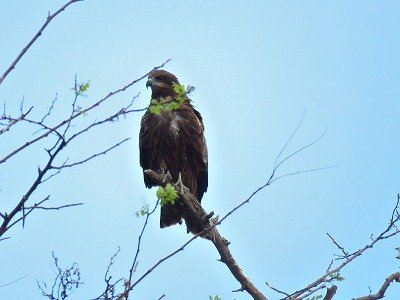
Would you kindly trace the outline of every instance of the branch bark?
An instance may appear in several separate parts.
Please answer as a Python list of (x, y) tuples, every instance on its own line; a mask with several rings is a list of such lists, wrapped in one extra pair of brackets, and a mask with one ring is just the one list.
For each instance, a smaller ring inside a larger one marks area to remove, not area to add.
[(333, 287), (328, 288), (325, 296), (323, 299), (324, 300), (331, 300), (336, 293), (337, 289), (337, 286), (335, 285), (331, 286)]

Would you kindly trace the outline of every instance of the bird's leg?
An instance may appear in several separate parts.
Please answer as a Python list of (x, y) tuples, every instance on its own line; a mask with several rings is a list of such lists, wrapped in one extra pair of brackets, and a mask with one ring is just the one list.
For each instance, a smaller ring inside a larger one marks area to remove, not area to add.
[(214, 215), (214, 211), (212, 211), (206, 216), (206, 220), (210, 220), (213, 215)]
[(162, 178), (163, 184), (164, 184), (171, 181), (172, 177), (169, 171), (164, 169), (165, 168), (162, 168), (159, 173), (161, 178)]
[(178, 185), (180, 189), (180, 194), (183, 194), (184, 191), (189, 191), (188, 188), (185, 187), (182, 181), (182, 176), (181, 172), (179, 172), (178, 179), (176, 183), (177, 187)]
[(163, 177), (164, 182), (170, 181), (172, 177), (171, 176), (170, 172), (169, 171), (165, 172), (164, 170), (163, 176), (164, 174), (164, 179)]

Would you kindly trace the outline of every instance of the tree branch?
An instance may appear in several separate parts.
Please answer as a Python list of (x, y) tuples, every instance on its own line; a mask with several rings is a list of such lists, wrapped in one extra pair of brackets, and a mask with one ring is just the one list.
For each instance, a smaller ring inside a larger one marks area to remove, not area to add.
[(4, 120), (8, 121), (8, 124), (4, 127), (0, 129), (0, 135), (10, 130), (11, 127), (20, 121), (25, 119), (26, 116), (30, 113), (33, 108), (32, 106), (27, 112), (23, 113), (21, 111), (21, 115), (16, 118), (13, 118), (10, 116), (7, 117), (4, 112), (0, 119), (0, 120)]
[[(391, 214), (388, 226), (375, 238), (371, 238), (371, 242), (365, 245), (365, 246), (354, 252), (349, 254), (343, 247), (334, 242), (335, 245), (345, 254), (338, 259), (344, 260), (343, 262), (333, 269), (328, 268), (328, 270), (322, 275), (304, 288), (297, 291), (293, 293), (285, 299), (289, 300), (293, 299), (300, 300), (305, 298), (309, 296), (309, 294), (305, 295), (306, 292), (323, 284), (327, 282), (331, 282), (338, 278), (339, 272), (347, 265), (355, 259), (363, 254), (367, 249), (372, 249), (374, 245), (382, 241), (400, 233), (400, 229), (396, 226), (400, 219), (399, 207), (400, 203), (400, 194), (398, 194), (396, 204)], [(370, 298), (360, 298), (361, 300), (365, 300)], [(334, 238), (330, 237), (331, 241)], [(372, 299), (380, 299), (378, 298), (371, 298)]]
[[(199, 236), (211, 240), (214, 244), (221, 256), (220, 260), (226, 264), (237, 280), (241, 283), (241, 288), (237, 291), (242, 291), (246, 290), (254, 299), (267, 299), (251, 282), (246, 276), (235, 261), (228, 248), (229, 242), (219, 234), (215, 227), (241, 207), (247, 203), (259, 192), (271, 184), (275, 179), (276, 172), (282, 164), (303, 150), (315, 144), (323, 135), (323, 134), (315, 140), (307, 145), (300, 148), (300, 149), (280, 160), (278, 160), (295, 134), (300, 125), (304, 115), (304, 113), (301, 119), (288, 141), (278, 154), (270, 176), (266, 183), (258, 188), (248, 197), (242, 202), (229, 211), (224, 217), (219, 220), (216, 218), (211, 219), (213, 212), (208, 215), (199, 204), (197, 200), (184, 186), (177, 183), (173, 184), (177, 191), (179, 191), (185, 207), (184, 218), (189, 218), (201, 225), (205, 229), (200, 233), (195, 235), (180, 247), (166, 256), (162, 258), (149, 269), (138, 279), (129, 286), (121, 296), (121, 299), (156, 268), (162, 263), (182, 250)], [(145, 170), (146, 175), (151, 177), (153, 182), (157, 183), (157, 185), (163, 185), (171, 181), (171, 177), (164, 174), (154, 172), (153, 170)], [(300, 172), (311, 172), (314, 170), (305, 170)], [(279, 177), (282, 178), (287, 175)]]
[(353, 298), (353, 300), (375, 300), (384, 298), (386, 290), (387, 290), (390, 284), (394, 281), (400, 283), (400, 272), (397, 272), (390, 275), (390, 276), (386, 278), (383, 284), (380, 289), (376, 294), (372, 294), (367, 296), (357, 297), (359, 298)]
[[(198, 223), (203, 227), (203, 231), (196, 235), (184, 245), (172, 254), (166, 257), (153, 267), (155, 267), (164, 260), (168, 258), (184, 248), (187, 244), (199, 236), (210, 240), (214, 245), (221, 256), (220, 261), (224, 263), (241, 285), (241, 289), (247, 291), (255, 300), (267, 300), (267, 298), (263, 295), (243, 272), (232, 255), (228, 247), (229, 243), (227, 239), (221, 236), (216, 227), (221, 222), (218, 222), (218, 218), (214, 218), (210, 219), (213, 213), (209, 214), (202, 208), (195, 196), (191, 194), (189, 190), (181, 183), (178, 182), (173, 184), (180, 195), (184, 208), (184, 218)], [(163, 185), (169, 182), (171, 179), (161, 174), (157, 173), (152, 170), (146, 170), (145, 173), (153, 179), (151, 180), (157, 179), (156, 185)]]
[(337, 289), (337, 286), (335, 285), (331, 286), (333, 287), (328, 288), (325, 296), (323, 299), (324, 300), (331, 300), (336, 293)]
[(70, 5), (76, 2), (82, 1), (84, 0), (71, 0), (63, 6), (53, 14), (49, 14), (45, 22), (39, 30), (27, 45), (23, 48), (19, 54), (13, 62), (0, 78), (0, 86), (3, 81), (14, 68), (19, 61), (32, 45), (42, 34), (44, 30), (47, 26), (57, 15), (63, 11)]
[[(109, 93), (105, 96), (93, 104), (86, 108), (75, 112), (75, 113), (55, 126), (51, 128), (41, 135), (35, 138), (24, 143), (24, 144), (17, 148), (7, 155), (0, 159), (0, 164), (5, 162), (12, 157), (21, 151), (42, 139), (46, 137), (50, 134), (78, 117), (87, 113), (93, 109), (99, 106), (104, 102), (114, 95), (124, 91), (141, 80), (147, 77), (150, 72), (149, 72), (139, 78), (134, 80), (127, 84), (123, 87)], [(162, 64), (154, 68), (155, 69), (161, 68), (171, 60), (169, 59)]]

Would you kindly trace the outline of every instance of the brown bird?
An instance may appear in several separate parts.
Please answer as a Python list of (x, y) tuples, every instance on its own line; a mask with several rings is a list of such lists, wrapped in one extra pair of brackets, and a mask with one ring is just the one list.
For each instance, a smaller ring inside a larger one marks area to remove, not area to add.
[[(193, 107), (189, 98), (185, 95), (178, 100), (178, 95), (172, 86), (180, 83), (175, 75), (163, 70), (154, 70), (149, 74), (146, 86), (152, 88), (152, 98), (160, 102), (177, 102), (173, 109), (161, 109), (155, 113), (148, 109), (142, 119), (139, 137), (140, 159), (140, 164), (143, 170), (150, 169), (158, 172), (171, 173), (173, 183), (178, 181), (180, 174), (182, 182), (197, 199), (200, 204), (203, 194), (207, 191), (208, 181), (208, 158), (202, 118), (199, 112)], [(161, 207), (160, 225), (161, 229), (181, 222), (184, 217), (188, 231), (196, 234), (203, 229), (184, 215), (179, 198), (174, 204), (167, 203)], [(143, 172), (145, 186), (149, 188), (157, 185)]]

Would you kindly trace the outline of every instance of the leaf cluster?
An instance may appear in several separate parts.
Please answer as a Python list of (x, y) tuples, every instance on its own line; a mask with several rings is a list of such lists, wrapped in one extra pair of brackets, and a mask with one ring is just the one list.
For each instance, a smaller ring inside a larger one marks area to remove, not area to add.
[(165, 97), (161, 97), (158, 99), (151, 99), (151, 103), (149, 107), (150, 112), (155, 114), (159, 114), (163, 111), (170, 111), (179, 109), (181, 104), (188, 100), (187, 95), (193, 91), (194, 87), (189, 85), (187, 90), (184, 85), (176, 84), (178, 83), (173, 83), (172, 86), (174, 91), (176, 95), (174, 97), (170, 96)]
[(90, 86), (90, 80), (84, 83), (81, 83), (75, 86), (74, 91), (75, 89), (75, 95), (78, 96), (86, 96), (85, 94), (88, 90)]
[(341, 275), (339, 272), (335, 272), (329, 275), (330, 279), (329, 282), (335, 281), (340, 282), (345, 280), (346, 279), (342, 276)]
[(311, 297), (307, 298), (307, 300), (317, 300), (322, 299), (323, 296), (320, 294), (319, 295), (315, 295)]
[(136, 217), (138, 217), (145, 216), (149, 214), (149, 204), (144, 204), (141, 208), (140, 210), (139, 210), (134, 213)]
[(173, 205), (174, 205), (177, 198), (178, 198), (178, 194), (175, 188), (169, 183), (168, 182), (165, 186), (165, 187), (160, 186), (158, 189), (156, 194), (158, 198), (159, 198), (161, 202), (161, 206), (163, 206), (166, 204), (170, 203)]

